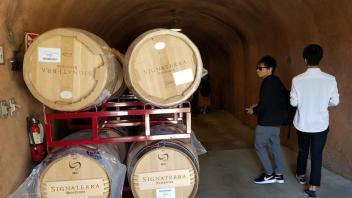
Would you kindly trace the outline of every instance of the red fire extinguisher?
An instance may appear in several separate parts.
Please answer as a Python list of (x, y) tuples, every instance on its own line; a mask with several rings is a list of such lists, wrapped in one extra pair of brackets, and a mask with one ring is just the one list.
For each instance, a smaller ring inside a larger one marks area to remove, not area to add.
[(31, 157), (33, 162), (38, 162), (42, 161), (45, 157), (46, 156), (46, 152), (44, 142), (44, 132), (42, 124), (35, 118), (34, 117), (30, 118), (28, 116), (27, 121), (28, 131), (29, 135), (31, 150)]

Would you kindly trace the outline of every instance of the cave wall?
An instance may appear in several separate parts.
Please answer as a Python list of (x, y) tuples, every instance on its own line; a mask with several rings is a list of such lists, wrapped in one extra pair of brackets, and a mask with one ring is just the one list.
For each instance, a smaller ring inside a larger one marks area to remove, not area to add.
[(26, 117), (31, 114), (37, 116), (42, 111), (42, 107), (31, 95), (27, 89), (23, 79), (21, 71), (13, 71), (9, 59), (15, 56), (13, 52), (19, 47), (17, 40), (20, 37), (16, 37), (9, 39), (9, 32), (18, 28), (14, 26), (9, 26), (8, 16), (5, 15), (7, 7), (1, 1), (0, 12), (0, 45), (3, 47), (5, 64), (0, 64), (0, 100), (5, 100), (13, 98), (20, 107), (17, 111), (14, 116), (10, 116), (5, 119), (0, 119), (0, 148), (1, 152), (0, 157), (0, 179), (1, 183), (0, 188), (0, 197), (4, 197), (16, 189), (19, 184), (24, 181), (24, 180), (31, 171), (32, 164), (30, 160), (29, 140), (28, 140), (26, 127)]

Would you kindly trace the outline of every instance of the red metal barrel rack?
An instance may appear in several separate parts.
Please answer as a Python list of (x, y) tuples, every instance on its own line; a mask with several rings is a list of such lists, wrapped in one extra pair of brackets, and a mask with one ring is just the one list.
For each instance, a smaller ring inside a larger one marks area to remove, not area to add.
[[(191, 112), (189, 103), (183, 103), (175, 107), (167, 108), (158, 108), (146, 103), (135, 101), (130, 102), (109, 102), (105, 103), (100, 106), (101, 110), (92, 112), (81, 112), (59, 113), (48, 114), (44, 108), (45, 118), (45, 133), (47, 150), (50, 152), (50, 148), (55, 147), (61, 147), (78, 145), (111, 143), (126, 142), (134, 142), (154, 140), (173, 139), (179, 139), (190, 138), (191, 128)], [(66, 120), (71, 124), (72, 119), (91, 119), (91, 126), (77, 126), (70, 124), (71, 128), (90, 128), (92, 131), (92, 139), (73, 141), (61, 141), (53, 139), (53, 134), (58, 132), (53, 130), (53, 122), (56, 120)], [(114, 118), (104, 124), (104, 127), (119, 127), (136, 126), (144, 124), (145, 126), (145, 134), (137, 136), (132, 136), (113, 138), (99, 138), (99, 130), (98, 122), (107, 118)], [(167, 123), (180, 123), (178, 122), (184, 123), (187, 129), (186, 133), (180, 134), (154, 135), (150, 135), (150, 126), (154, 124)], [(141, 116), (141, 119), (128, 119), (127, 116)], [(151, 117), (154, 115), (160, 115), (156, 118)], [(104, 110), (109, 108), (114, 108), (114, 110)], [(142, 109), (135, 109), (135, 107), (142, 107)], [(122, 106), (127, 109), (121, 110)]]

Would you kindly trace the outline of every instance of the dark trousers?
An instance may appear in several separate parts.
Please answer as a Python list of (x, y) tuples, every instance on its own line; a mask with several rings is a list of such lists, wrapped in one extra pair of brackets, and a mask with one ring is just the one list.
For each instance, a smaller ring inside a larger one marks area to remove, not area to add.
[(310, 133), (304, 132), (297, 130), (299, 150), (298, 154), (296, 171), (297, 175), (305, 175), (306, 173), (308, 154), (309, 156), (309, 149), (311, 152), (311, 172), (309, 184), (316, 186), (320, 186), (321, 180), (322, 157), (324, 147), (326, 143), (327, 137), (329, 131), (329, 127), (325, 131), (314, 133)]

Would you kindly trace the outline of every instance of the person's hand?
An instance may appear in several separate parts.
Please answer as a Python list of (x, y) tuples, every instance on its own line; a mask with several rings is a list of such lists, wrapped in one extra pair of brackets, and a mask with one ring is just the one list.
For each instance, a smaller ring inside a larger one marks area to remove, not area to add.
[(247, 114), (251, 114), (252, 115), (254, 113), (253, 108), (257, 106), (257, 104), (252, 104), (254, 105), (249, 106), (251, 107), (245, 108)]
[(245, 110), (247, 114), (251, 114), (252, 116), (253, 112), (253, 109), (251, 108), (245, 108)]
[(253, 104), (253, 106), (252, 104), (250, 108), (252, 108), (252, 109), (256, 107), (257, 106), (259, 105), (257, 104)]

